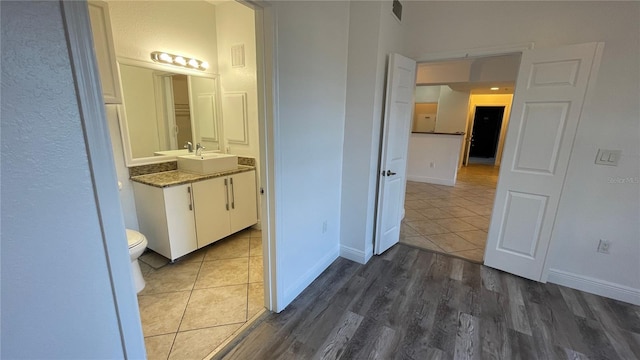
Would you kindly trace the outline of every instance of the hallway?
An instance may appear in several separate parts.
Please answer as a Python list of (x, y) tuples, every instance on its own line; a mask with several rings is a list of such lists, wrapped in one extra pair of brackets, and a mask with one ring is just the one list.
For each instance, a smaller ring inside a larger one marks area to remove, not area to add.
[(459, 170), (455, 187), (408, 181), (406, 190), (405, 207), (406, 213), (402, 224), (400, 236), (400, 243), (454, 256), (475, 262), (482, 263), (499, 171), (498, 167), (482, 164), (472, 164)]

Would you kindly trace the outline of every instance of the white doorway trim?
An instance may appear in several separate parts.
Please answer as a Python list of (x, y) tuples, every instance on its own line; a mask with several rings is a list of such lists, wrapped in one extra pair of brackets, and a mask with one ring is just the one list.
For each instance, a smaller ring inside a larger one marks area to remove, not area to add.
[(132, 284), (129, 258), (122, 212), (117, 189), (117, 179), (107, 123), (97, 64), (93, 50), (93, 41), (88, 11), (87, 3), (78, 1), (61, 1), (66, 36), (70, 54), (72, 73), (74, 78), (89, 165), (100, 224), (102, 237), (95, 240), (103, 242), (111, 286), (124, 357), (128, 359), (145, 358), (145, 347), (137, 300)]
[(277, 62), (275, 49), (276, 45), (276, 19), (271, 5), (265, 1), (260, 0), (252, 1), (237, 1), (251, 8), (255, 11), (255, 18), (257, 67), (259, 135), (261, 174), (260, 178), (261, 208), (261, 220), (264, 268), (265, 307), (271, 311), (278, 312), (284, 309), (277, 299), (284, 299), (284, 290), (279, 286), (280, 282), (277, 272), (278, 265), (277, 250), (277, 239), (281, 237), (277, 233), (276, 221), (277, 213), (275, 205), (277, 198), (276, 183), (275, 151), (277, 140), (277, 128), (275, 124), (277, 117), (277, 85), (276, 66)]
[(517, 53), (522, 53), (523, 51), (533, 49), (535, 44), (534, 42), (528, 42), (526, 43), (516, 43), (516, 44), (477, 48), (462, 50), (457, 50), (435, 53), (425, 54), (416, 58), (417, 64), (428, 62), (432, 62), (452, 60), (459, 60), (467, 58), (484, 57), (506, 55)]
[[(109, 134), (93, 46), (93, 41), (86, 1), (61, 1), (63, 9), (63, 19), (69, 44), (72, 67), (85, 135), (85, 139), (101, 223), (106, 258), (111, 278), (111, 284), (118, 320), (125, 358), (145, 358), (145, 348), (137, 300), (131, 284), (130, 261), (126, 245), (123, 217), (117, 192), (117, 180)], [(262, 170), (261, 185), (265, 196), (262, 202), (263, 247), (265, 263), (265, 305), (269, 310), (276, 311), (280, 293), (277, 289), (274, 195), (274, 164), (273, 155), (274, 143), (273, 128), (275, 108), (274, 74), (275, 54), (273, 50), (275, 42), (274, 17), (267, 2), (246, 3), (256, 11), (256, 23), (258, 59), (258, 74), (259, 102), (260, 126), (260, 138)]]
[(485, 107), (492, 106), (503, 107), (505, 108), (500, 129), (499, 138), (496, 151), (494, 166), (500, 166), (506, 133), (509, 121), (512, 101), (508, 102), (503, 102), (487, 103), (481, 102), (475, 103), (471, 103), (473, 97), (472, 93), (470, 100), (470, 105), (466, 128), (465, 140), (463, 146), (462, 160), (460, 164), (464, 166), (468, 165), (470, 146), (470, 138), (473, 134), (473, 130), (475, 114), (478, 107)]

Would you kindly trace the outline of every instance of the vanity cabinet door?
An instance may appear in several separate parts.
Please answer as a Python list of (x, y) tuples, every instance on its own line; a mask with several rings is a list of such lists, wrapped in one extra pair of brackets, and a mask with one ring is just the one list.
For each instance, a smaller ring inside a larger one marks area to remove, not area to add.
[(113, 38), (109, 13), (108, 4), (100, 1), (88, 1), (88, 7), (94, 43), (94, 48), (99, 71), (104, 101), (108, 104), (115, 103), (122, 103), (119, 78), (117, 67)]
[(223, 177), (195, 182), (193, 184), (194, 191), (195, 219), (198, 248), (200, 248), (225, 237), (230, 234), (229, 219), (229, 181), (227, 177)]
[(230, 219), (231, 233), (234, 233), (257, 223), (257, 208), (255, 171), (249, 171), (229, 176), (230, 187), (229, 188), (231, 206), (230, 213)]
[(169, 238), (171, 243), (171, 260), (175, 259), (196, 250), (197, 248), (196, 231), (194, 215), (195, 210), (193, 204), (193, 191), (192, 184), (182, 185), (164, 188), (165, 209), (167, 221)]
[(172, 260), (191, 252), (197, 249), (194, 214), (192, 200), (192, 185), (188, 184), (164, 188), (155, 187), (134, 182), (134, 192), (140, 232), (148, 239), (148, 248)]

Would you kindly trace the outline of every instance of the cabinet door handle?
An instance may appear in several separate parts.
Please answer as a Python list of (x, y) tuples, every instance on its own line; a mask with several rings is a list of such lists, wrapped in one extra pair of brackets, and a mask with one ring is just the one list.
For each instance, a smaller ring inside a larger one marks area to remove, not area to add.
[(233, 178), (230, 178), (231, 190), (231, 208), (234, 209), (235, 209), (235, 196), (234, 189)]
[(188, 186), (187, 189), (187, 191), (189, 195), (189, 210), (192, 211), (193, 211), (193, 195), (191, 190), (191, 186)]
[(229, 195), (228, 184), (228, 180), (226, 179), (224, 179), (225, 190), (226, 206), (226, 210), (229, 211)]

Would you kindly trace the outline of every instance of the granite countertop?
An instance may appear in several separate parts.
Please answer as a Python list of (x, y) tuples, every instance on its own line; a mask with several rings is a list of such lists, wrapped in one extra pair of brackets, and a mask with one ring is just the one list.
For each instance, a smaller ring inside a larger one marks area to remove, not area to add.
[(150, 174), (134, 176), (130, 178), (133, 181), (152, 186), (161, 188), (179, 185), (219, 177), (250, 171), (256, 168), (253, 166), (238, 165), (237, 169), (230, 170), (206, 175), (203, 175), (176, 170), (159, 172)]
[(417, 134), (425, 134), (444, 135), (463, 135), (466, 133), (462, 132), (449, 133), (445, 132), (428, 132), (412, 131), (412, 133)]

